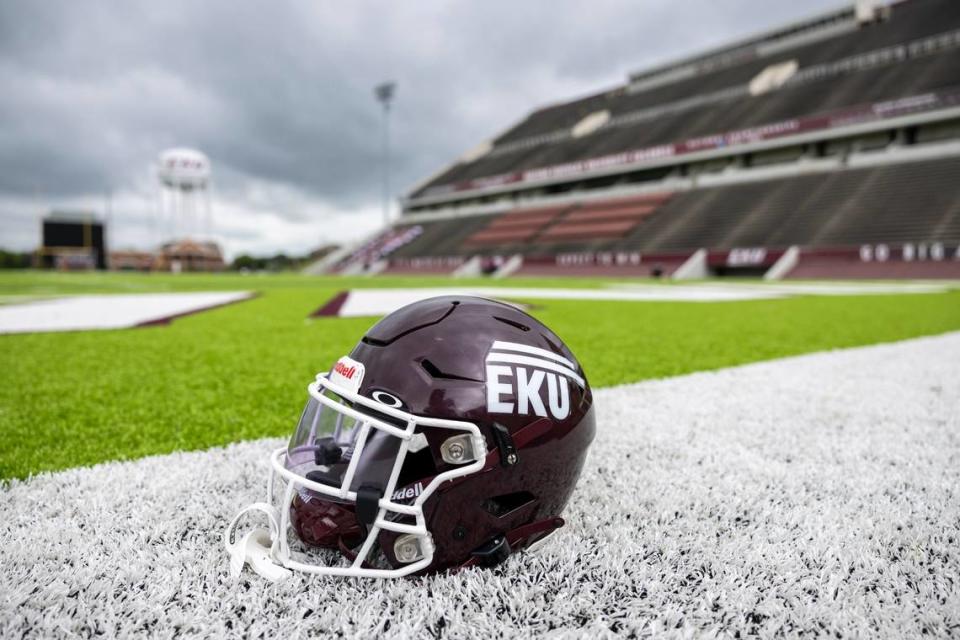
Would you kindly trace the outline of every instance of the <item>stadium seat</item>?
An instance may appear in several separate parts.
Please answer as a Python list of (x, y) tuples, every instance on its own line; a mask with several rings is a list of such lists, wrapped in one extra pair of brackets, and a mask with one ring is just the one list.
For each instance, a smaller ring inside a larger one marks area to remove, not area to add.
[(510, 211), (492, 220), (489, 224), (472, 235), (465, 240), (465, 245), (475, 245), (509, 243), (521, 243), (529, 241), (542, 229), (552, 221), (571, 209), (570, 205), (555, 207)]

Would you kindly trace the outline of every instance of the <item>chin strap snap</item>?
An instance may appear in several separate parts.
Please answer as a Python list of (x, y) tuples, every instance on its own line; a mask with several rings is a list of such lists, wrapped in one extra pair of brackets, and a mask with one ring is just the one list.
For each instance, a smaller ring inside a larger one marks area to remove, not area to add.
[[(290, 576), (292, 572), (274, 561), (275, 554), (278, 549), (280, 537), (279, 530), (279, 518), (274, 507), (266, 503), (253, 503), (239, 512), (230, 523), (224, 533), (224, 546), (230, 557), (230, 573), (235, 578), (239, 577), (245, 564), (249, 564), (254, 571), (271, 582), (278, 582)], [(251, 511), (258, 511), (267, 514), (270, 529), (257, 527), (237, 540), (236, 529), (241, 517)]]

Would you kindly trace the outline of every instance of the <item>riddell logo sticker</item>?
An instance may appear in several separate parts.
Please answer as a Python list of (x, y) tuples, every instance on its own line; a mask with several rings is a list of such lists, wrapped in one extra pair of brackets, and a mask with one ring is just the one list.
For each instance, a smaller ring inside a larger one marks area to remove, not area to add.
[(365, 370), (363, 364), (346, 356), (344, 356), (337, 361), (330, 373), (329, 379), (331, 383), (355, 393), (358, 392), (364, 376)]
[[(486, 359), (487, 410), (491, 413), (546, 416), (551, 416), (556, 420), (563, 420), (570, 415), (570, 384), (576, 384), (581, 388), (585, 388), (585, 381), (576, 371), (576, 365), (567, 358), (547, 350), (523, 344), (495, 341)], [(544, 396), (546, 390), (546, 403)]]
[(349, 379), (353, 379), (353, 375), (354, 376), (357, 370), (356, 366), (349, 366), (342, 362), (337, 362), (334, 368), (335, 372), (340, 375)]
[(414, 499), (420, 496), (423, 490), (423, 486), (421, 482), (416, 483), (395, 491), (391, 499), (394, 502), (398, 502), (404, 500), (409, 500)]

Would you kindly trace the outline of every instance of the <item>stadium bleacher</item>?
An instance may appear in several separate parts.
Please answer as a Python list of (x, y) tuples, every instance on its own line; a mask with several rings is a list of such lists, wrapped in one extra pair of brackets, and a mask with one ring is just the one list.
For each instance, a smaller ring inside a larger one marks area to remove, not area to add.
[(960, 243), (960, 193), (956, 184), (960, 176), (960, 158), (879, 167), (826, 172), (788, 178), (692, 190), (677, 195), (635, 237), (627, 239), (624, 244), (641, 251), (695, 249), (699, 247), (726, 249), (737, 247), (835, 246), (903, 241)]
[(671, 194), (651, 194), (629, 198), (609, 200), (585, 204), (579, 209), (568, 213), (539, 235), (535, 240), (544, 243), (574, 240), (593, 240), (618, 238), (634, 229), (653, 213), (669, 198)]
[(458, 161), (409, 193), (399, 222), (340, 263), (341, 267), (363, 263), (370, 272), (481, 273), (495, 263), (500, 275), (606, 275), (699, 277), (714, 274), (762, 275), (777, 263), (776, 277), (960, 277), (960, 3), (949, 0), (911, 0), (883, 3), (860, 1), (857, 6), (828, 13), (698, 56), (632, 75), (624, 85), (597, 95), (539, 109), (491, 141), (486, 151)]
[(350, 273), (370, 271), (372, 266), (383, 262), (388, 256), (401, 247), (413, 241), (423, 233), (423, 227), (419, 225), (400, 225), (386, 229), (361, 245), (332, 265), (332, 271), (346, 274)]
[[(582, 157), (594, 157), (730, 131), (734, 131), (851, 106), (909, 97), (956, 84), (960, 21), (960, 4), (943, 0), (911, 0), (894, 7), (891, 19), (832, 38), (826, 43), (820, 41), (786, 52), (776, 59), (751, 59), (715, 73), (698, 75), (688, 80), (634, 93), (623, 87), (603, 94), (538, 111), (495, 140), (491, 153), (473, 162), (457, 164), (418, 191), (427, 194), (434, 187), (562, 163)], [(799, 72), (778, 90), (751, 97), (746, 84), (766, 67), (785, 58), (798, 61)], [(582, 117), (599, 110), (609, 110), (612, 121), (592, 135), (574, 139), (568, 132)], [(665, 108), (672, 105), (675, 110), (651, 119), (630, 117), (638, 109)], [(552, 133), (554, 141), (533, 142)], [(710, 97), (714, 99), (698, 105), (698, 99)], [(516, 145), (526, 139), (530, 145)]]
[[(637, 108), (666, 103), (711, 94), (724, 89), (744, 85), (770, 64), (770, 59), (754, 54), (741, 57), (741, 63), (717, 70), (710, 68), (684, 80), (663, 85), (644, 91), (630, 92), (627, 87), (561, 105), (551, 106), (534, 112), (526, 119), (496, 139), (498, 145), (569, 128), (587, 114), (600, 109), (609, 109), (614, 117)], [(782, 56), (797, 60), (802, 70), (951, 31), (960, 28), (960, 4), (939, 0), (913, 0), (893, 7), (891, 19), (848, 31), (836, 37), (817, 41), (790, 50)], [(837, 105), (849, 98), (843, 93), (825, 96)], [(900, 85), (898, 89), (926, 84), (921, 80), (915, 80), (916, 84)], [(743, 123), (742, 117), (731, 118), (734, 123)], [(851, 96), (858, 100), (859, 93)], [(784, 98), (780, 103), (790, 103)], [(852, 20), (852, 9), (848, 12)]]
[(466, 244), (471, 245), (506, 245), (517, 244), (522, 245), (531, 241), (558, 218), (562, 217), (573, 207), (569, 206), (559, 206), (540, 209), (514, 211), (498, 217), (466, 239)]

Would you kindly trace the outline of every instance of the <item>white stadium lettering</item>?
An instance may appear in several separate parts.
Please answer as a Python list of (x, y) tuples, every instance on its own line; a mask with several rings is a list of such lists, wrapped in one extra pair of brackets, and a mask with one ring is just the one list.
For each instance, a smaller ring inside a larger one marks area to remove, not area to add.
[(951, 253), (954, 259), (960, 259), (960, 245), (954, 249), (946, 246), (941, 242), (928, 243), (904, 243), (897, 248), (882, 244), (872, 245), (866, 244), (859, 247), (859, 257), (861, 262), (885, 262), (889, 260), (896, 261), (898, 257), (902, 262), (941, 262), (950, 259)]

